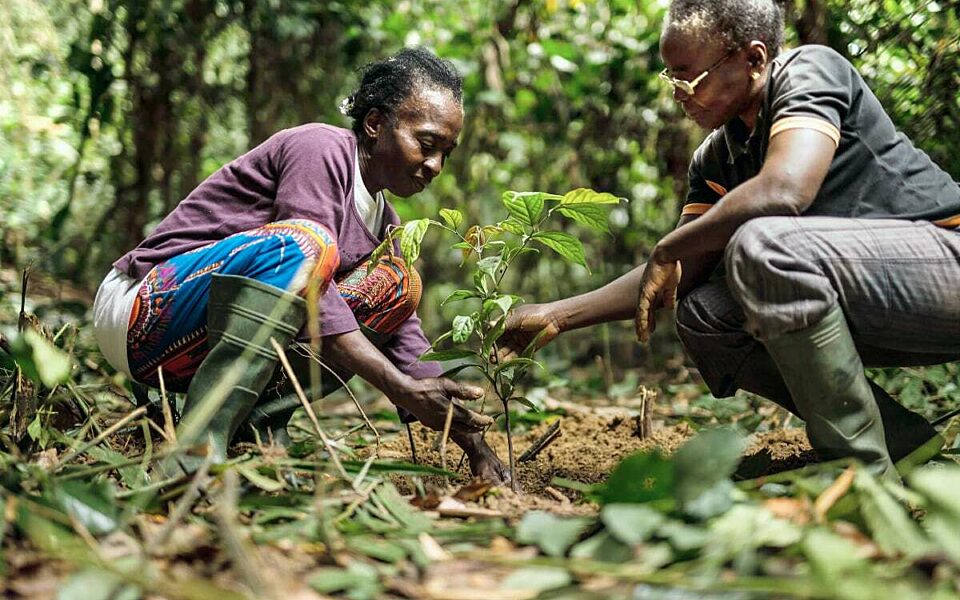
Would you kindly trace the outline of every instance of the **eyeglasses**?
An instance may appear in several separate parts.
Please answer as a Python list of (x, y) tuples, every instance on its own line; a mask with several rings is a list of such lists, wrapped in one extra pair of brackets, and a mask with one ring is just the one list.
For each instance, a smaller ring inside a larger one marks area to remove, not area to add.
[(696, 86), (704, 80), (707, 76), (713, 70), (731, 57), (737, 51), (731, 51), (710, 66), (694, 79), (690, 81), (675, 78), (668, 74), (668, 69), (665, 69), (659, 73), (659, 78), (668, 84), (674, 89), (678, 89), (690, 96), (694, 96)]

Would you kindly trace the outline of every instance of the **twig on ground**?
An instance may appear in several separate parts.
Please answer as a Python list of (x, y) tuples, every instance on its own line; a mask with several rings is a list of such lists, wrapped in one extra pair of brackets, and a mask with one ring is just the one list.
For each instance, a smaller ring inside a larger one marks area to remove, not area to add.
[(344, 480), (350, 481), (333, 444), (323, 430), (315, 414), (283, 349), (272, 337), (270, 341), (274, 349), (277, 353), (280, 359), (282, 365), (293, 385), (296, 393), (308, 416), (315, 428), (318, 435), (321, 439), (329, 454), (333, 463)]
[(439, 450), (441, 459), (441, 466), (444, 471), (446, 471), (446, 444), (449, 434), (452, 422), (453, 410), (454, 406), (452, 400), (448, 406), (448, 410), (446, 415), (444, 427), (440, 441), (440, 446)]
[(532, 460), (543, 450), (561, 435), (560, 424), (562, 422), (558, 418), (547, 430), (547, 431), (533, 442), (520, 456), (517, 460), (518, 463), (523, 463)]
[(301, 343), (296, 343), (293, 348), (304, 357), (304, 354), (300, 350), (307, 352), (306, 356), (322, 367), (336, 378), (351, 399), (361, 416), (367, 427), (375, 434), (376, 444), (374, 453), (378, 455), (381, 445), (381, 438), (379, 432), (369, 419), (355, 395), (349, 388), (345, 380), (334, 370), (323, 362), (317, 354), (308, 346)]
[(261, 575), (269, 571), (260, 559), (259, 555), (246, 545), (237, 523), (237, 505), (239, 489), (238, 475), (235, 471), (229, 470), (224, 473), (223, 481), (224, 483), (222, 496), (215, 504), (216, 509), (214, 515), (218, 527), (218, 531), (225, 550), (234, 565), (234, 572), (238, 573), (256, 598), (277, 598), (276, 589)]
[(58, 471), (67, 463), (90, 448), (96, 446), (106, 438), (122, 428), (131, 421), (140, 417), (146, 412), (146, 407), (139, 407), (121, 419), (94, 438), (76, 449), (69, 452), (58, 461), (54, 468), (54, 472)]
[(170, 441), (174, 443), (177, 441), (171, 408), (169, 402), (166, 391), (165, 382), (163, 375), (162, 365), (157, 370), (160, 388), (161, 402), (161, 408), (164, 420), (163, 426), (166, 433), (165, 437)]

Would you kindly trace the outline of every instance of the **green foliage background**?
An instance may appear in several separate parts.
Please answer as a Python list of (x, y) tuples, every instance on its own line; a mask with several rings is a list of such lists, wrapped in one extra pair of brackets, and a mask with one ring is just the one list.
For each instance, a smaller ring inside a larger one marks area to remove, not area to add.
[[(1, 264), (18, 267), (28, 263), (93, 290), (111, 262), (134, 245), (205, 176), (281, 128), (316, 120), (347, 126), (336, 105), (355, 86), (358, 66), (408, 45), (423, 45), (454, 61), (465, 75), (466, 122), (460, 147), (429, 191), (395, 204), (404, 218), (435, 215), (440, 206), (463, 210), (469, 222), (491, 222), (504, 189), (562, 192), (585, 186), (631, 199), (610, 214), (612, 235), (587, 242), (587, 259), (594, 273), (556, 261), (525, 260), (516, 270), (514, 283), (525, 296), (547, 300), (594, 287), (641, 263), (653, 243), (676, 222), (688, 157), (704, 134), (683, 119), (656, 77), (660, 65), (657, 42), (667, 1), (605, 0), (443, 0), (346, 2), (306, 0), (21, 0), (0, 3), (0, 118)], [(956, 177), (960, 178), (960, 7), (957, 2), (795, 0), (788, 17), (789, 43), (828, 43), (858, 64), (900, 127)], [(427, 240), (421, 265), (429, 285), (421, 310), (432, 335), (442, 330), (452, 314), (438, 314), (439, 300), (458, 286), (457, 257), (438, 240)], [(613, 354), (632, 360), (636, 351), (626, 335)], [(589, 338), (568, 351), (583, 354), (598, 343)]]

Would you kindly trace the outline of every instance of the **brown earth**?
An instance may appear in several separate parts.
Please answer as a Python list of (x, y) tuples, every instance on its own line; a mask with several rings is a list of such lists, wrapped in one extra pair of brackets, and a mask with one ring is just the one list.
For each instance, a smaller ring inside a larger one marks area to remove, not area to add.
[[(667, 454), (674, 452), (696, 432), (685, 423), (655, 427), (649, 437), (641, 439), (639, 418), (626, 411), (605, 410), (601, 412), (590, 409), (570, 412), (561, 418), (560, 435), (531, 461), (516, 465), (520, 494), (503, 489), (479, 499), (476, 505), (514, 515), (530, 510), (548, 510), (561, 513), (591, 512), (595, 507), (575, 502), (581, 498), (579, 493), (551, 483), (557, 477), (588, 484), (602, 482), (621, 460), (634, 452), (658, 448)], [(780, 429), (752, 436), (742, 466), (745, 477), (756, 477), (802, 466), (817, 461), (802, 429)], [(413, 432), (420, 462), (441, 467), (442, 462), (436, 444), (440, 434), (414, 423)], [(446, 467), (462, 475), (459, 479), (448, 483), (455, 487), (469, 481), (469, 470), (458, 447), (448, 442), (446, 450)], [(410, 461), (411, 454), (407, 435), (398, 435), (381, 447), (380, 458)], [(549, 428), (550, 423), (542, 423), (514, 435), (514, 448), (517, 457)], [(485, 438), (503, 460), (507, 461), (507, 443), (505, 433), (490, 431)], [(414, 488), (410, 476), (397, 476), (394, 481), (402, 493), (413, 494)], [(443, 479), (427, 477), (424, 482), (429, 486), (443, 486)]]

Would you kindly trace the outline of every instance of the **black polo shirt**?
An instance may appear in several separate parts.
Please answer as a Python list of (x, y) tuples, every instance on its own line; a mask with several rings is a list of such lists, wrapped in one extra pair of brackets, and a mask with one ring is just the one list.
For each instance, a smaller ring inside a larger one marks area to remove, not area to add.
[(785, 130), (796, 128), (816, 129), (829, 136), (836, 144), (836, 152), (824, 181), (814, 201), (804, 214), (858, 218), (891, 218), (932, 221), (939, 225), (954, 227), (960, 225), (960, 186), (904, 135), (896, 130), (891, 120), (855, 68), (840, 54), (825, 46), (805, 45), (784, 53), (772, 61), (763, 104), (752, 133), (738, 117), (711, 133), (696, 151), (689, 167), (689, 190), (682, 214), (703, 214), (727, 192), (758, 173), (765, 159), (770, 138)]

